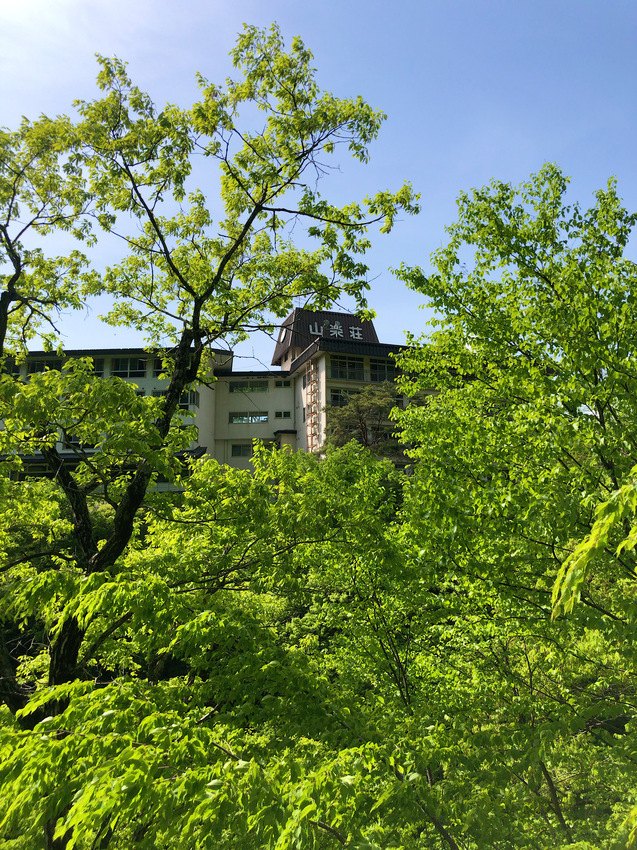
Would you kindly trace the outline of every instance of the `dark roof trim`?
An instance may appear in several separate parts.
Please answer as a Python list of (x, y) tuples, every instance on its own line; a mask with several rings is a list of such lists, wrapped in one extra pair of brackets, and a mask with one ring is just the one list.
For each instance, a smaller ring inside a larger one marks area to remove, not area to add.
[(232, 379), (239, 377), (273, 378), (278, 379), (282, 377), (287, 377), (287, 373), (284, 373), (278, 370), (245, 370), (241, 371), (233, 371), (224, 375), (224, 378), (228, 377)]
[[(162, 348), (150, 350), (138, 347), (133, 348), (117, 348), (64, 350), (59, 354), (52, 351), (29, 351), (26, 356), (27, 360), (34, 357), (41, 358), (61, 359), (76, 357), (113, 356), (128, 355), (157, 356), (171, 350), (168, 348), (164, 349)], [(231, 360), (233, 356), (233, 352), (226, 349), (210, 349), (210, 352), (216, 355), (226, 356)]]
[(403, 346), (383, 343), (369, 343), (361, 342), (344, 344), (337, 340), (318, 340), (306, 348), (292, 363), (290, 367), (290, 374), (297, 370), (319, 351), (326, 351), (341, 354), (387, 358), (392, 354), (396, 354), (403, 350)]

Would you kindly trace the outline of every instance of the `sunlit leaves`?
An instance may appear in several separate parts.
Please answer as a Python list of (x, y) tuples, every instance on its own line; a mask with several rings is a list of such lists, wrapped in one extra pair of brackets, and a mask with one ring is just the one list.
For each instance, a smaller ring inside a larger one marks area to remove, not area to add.
[[(401, 363), (406, 391), (435, 389), (423, 406), (406, 410), (401, 423), (417, 464), (405, 509), (418, 544), (417, 559), (436, 601), (428, 615), (428, 637), (440, 669), (428, 668), (445, 708), (445, 735), (458, 760), (444, 770), (455, 813), (464, 817), (463, 831), (482, 846), (511, 829), (515, 846), (539, 847), (551, 841), (606, 848), (627, 845), (628, 833), (622, 822), (630, 809), (635, 781), (632, 757), (634, 586), (634, 562), (630, 532), (634, 498), (630, 481), (635, 460), (635, 346), (634, 264), (622, 255), (636, 218), (622, 207), (612, 180), (589, 211), (565, 202), (567, 181), (556, 166), (547, 166), (519, 188), (498, 182), (459, 197), (459, 220), (449, 228), (450, 240), (434, 254), (434, 272), (401, 269), (400, 276), (425, 295), (438, 312), (432, 335), (404, 354)], [(570, 616), (551, 621), (552, 606)], [(598, 778), (602, 769), (608, 778), (600, 794)]]
[[(232, 56), (239, 79), (217, 87), (201, 78), (201, 101), (190, 108), (159, 106), (129, 78), (124, 61), (99, 57), (98, 98), (75, 103), (77, 118), (43, 119), (0, 137), (0, 255), (8, 269), (0, 302), (0, 354), (24, 355), (27, 342), (41, 332), (46, 350), (62, 348), (55, 315), (106, 292), (114, 301), (107, 321), (136, 328), (160, 351), (167, 388), (163, 398), (138, 397), (133, 383), (94, 375), (90, 359), (65, 359), (61, 367), (19, 379), (6, 373), (0, 384), (0, 542), (1, 596), (0, 694), (10, 711), (0, 716), (0, 831), (7, 841), (57, 847), (323, 847), (328, 842), (363, 848), (398, 842), (415, 807), (412, 792), (422, 777), (404, 743), (383, 738), (388, 726), (374, 719), (381, 695), (357, 708), (358, 687), (389, 689), (387, 704), (399, 709), (407, 692), (397, 679), (409, 653), (402, 644), (382, 657), (411, 614), (401, 602), (387, 618), (392, 569), (398, 585), (406, 579), (394, 532), (403, 483), (393, 469), (352, 446), (324, 460), (255, 450), (253, 475), (187, 457), (193, 433), (177, 410), (184, 391), (209, 371), (207, 353), (215, 343), (226, 346), (286, 315), (297, 297), (308, 306), (328, 308), (344, 293), (366, 310), (368, 228), (391, 229), (398, 211), (417, 212), (417, 199), (410, 187), (338, 206), (317, 190), (341, 151), (364, 163), (385, 116), (359, 98), (341, 99), (320, 90), (307, 48), (296, 38), (287, 52), (276, 26), (265, 32), (246, 27)], [(100, 274), (76, 248), (48, 253), (43, 237), (58, 233), (123, 254)], [(350, 642), (373, 659), (359, 668), (348, 654)], [(209, 191), (211, 166), (221, 192)]]

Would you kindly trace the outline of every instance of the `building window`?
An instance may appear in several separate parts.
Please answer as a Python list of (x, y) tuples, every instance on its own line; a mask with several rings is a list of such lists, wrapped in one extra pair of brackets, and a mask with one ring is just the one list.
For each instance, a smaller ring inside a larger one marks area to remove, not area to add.
[(395, 365), (392, 361), (370, 359), (370, 381), (379, 383), (387, 381), (394, 381), (396, 377), (397, 373)]
[(331, 379), (359, 381), (362, 382), (364, 378), (363, 359), (358, 357), (338, 356), (331, 356)]
[(192, 406), (199, 407), (200, 401), (199, 391), (190, 390), (182, 393), (180, 399), (179, 405), (178, 405), (180, 409), (188, 409)]
[(95, 376), (100, 377), (104, 377), (104, 358), (93, 358), (93, 371)]
[(285, 411), (276, 411), (275, 414), (275, 418), (282, 419), (290, 419), (291, 417), (291, 411), (287, 410)]
[(229, 390), (231, 393), (236, 392), (248, 393), (257, 392), (268, 392), (268, 380), (247, 380), (235, 381), (229, 381)]
[(268, 422), (268, 412), (231, 412), (229, 415), (229, 424), (252, 424)]
[(291, 386), (291, 382), (290, 380), (286, 380), (280, 379), (282, 380), (276, 380), (275, 383), (275, 387), (279, 388), (280, 387), (289, 387)]
[(241, 457), (248, 458), (252, 456), (253, 452), (253, 448), (252, 444), (232, 444), (231, 449), (231, 457)]
[(146, 376), (146, 360), (138, 358), (113, 358), (111, 371), (111, 375), (124, 378), (142, 378)]
[(306, 389), (307, 381), (307, 377), (305, 373), (302, 378), (302, 388), (305, 389)]
[(61, 370), (62, 366), (62, 359), (50, 359), (46, 360), (30, 360), (27, 364), (27, 375), (43, 372), (48, 369), (51, 370)]
[(337, 407), (344, 407), (350, 400), (355, 391), (338, 388), (330, 388), (330, 405)]
[[(192, 406), (199, 407), (200, 399), (199, 392), (192, 390), (190, 391), (186, 391), (181, 394), (178, 409), (187, 410)], [(157, 398), (166, 396), (168, 390), (153, 390), (152, 396)]]
[(302, 421), (305, 422), (306, 420), (306, 409), (304, 406), (302, 409)]
[[(152, 363), (153, 378), (157, 378), (162, 376), (167, 377), (172, 374), (174, 367), (174, 361), (169, 356), (165, 359), (161, 357), (154, 357)], [(193, 362), (193, 356), (190, 354), (188, 361), (188, 367), (192, 366)]]

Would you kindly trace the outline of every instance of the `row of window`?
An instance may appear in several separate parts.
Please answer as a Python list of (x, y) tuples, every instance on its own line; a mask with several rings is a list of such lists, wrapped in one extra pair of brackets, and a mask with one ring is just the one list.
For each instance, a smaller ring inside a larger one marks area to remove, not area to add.
[[(331, 370), (330, 375), (331, 379), (365, 382), (364, 362), (362, 357), (332, 355), (330, 359)], [(370, 358), (370, 368), (369, 377), (371, 382), (380, 383), (387, 381), (392, 381), (396, 378), (397, 370), (392, 361)]]
[[(199, 407), (200, 405), (200, 396), (198, 391), (190, 390), (192, 391), (186, 391), (181, 394), (178, 406), (179, 409), (186, 410), (192, 406)], [(152, 396), (157, 398), (165, 396), (167, 391), (159, 390), (152, 390)], [(146, 391), (142, 388), (138, 388), (135, 392), (136, 396), (141, 397), (145, 397)]]
[[(147, 373), (147, 360), (143, 358), (112, 358), (110, 375), (125, 378), (145, 378)], [(27, 362), (26, 371), (28, 375), (43, 372), (47, 370), (60, 370), (63, 365), (63, 360), (59, 358), (49, 358), (47, 359), (34, 359)], [(104, 377), (105, 372), (104, 365), (104, 358), (93, 358), (94, 375)], [(153, 362), (153, 377), (158, 377), (162, 371), (162, 360), (155, 358)], [(12, 370), (12, 374), (20, 374), (20, 366), (14, 363)]]
[[(330, 359), (331, 370), (330, 375), (331, 379), (365, 382), (364, 362), (362, 357), (332, 355)], [(147, 358), (124, 357), (122, 358), (113, 358), (111, 365), (111, 375), (123, 378), (145, 378), (147, 374)], [(371, 382), (378, 383), (395, 380), (397, 373), (395, 366), (391, 361), (370, 358), (369, 378)], [(229, 392), (234, 393), (247, 393), (268, 392), (269, 384), (268, 380), (247, 378), (229, 381)], [(62, 369), (62, 359), (28, 360), (27, 367), (27, 374), (32, 374), (50, 369)], [(104, 358), (94, 358), (94, 373), (99, 376), (104, 376)], [(153, 358), (153, 377), (158, 377), (162, 372), (162, 359)], [(275, 379), (275, 388), (289, 388), (292, 382), (288, 379)], [(306, 380), (304, 375), (302, 384), (305, 388)]]
[[(124, 378), (146, 378), (147, 362), (145, 358), (113, 358), (111, 365), (111, 375)], [(61, 370), (63, 363), (62, 359), (28, 360), (27, 365), (27, 376), (47, 370)], [(93, 365), (95, 376), (104, 377), (104, 358), (93, 358)], [(161, 360), (154, 359), (153, 376), (157, 377), (161, 372)], [(19, 367), (15, 367), (14, 372), (19, 373)]]
[[(244, 393), (269, 392), (269, 384), (267, 380), (261, 379), (241, 379), (239, 380), (233, 380), (229, 381), (229, 392), (234, 393)], [(276, 388), (290, 387), (292, 382), (288, 379), (276, 379), (274, 383)]]
[(330, 405), (338, 407), (342, 407), (346, 405), (352, 396), (352, 392), (341, 388), (330, 388)]
[[(110, 375), (123, 378), (147, 378), (148, 364), (148, 359), (135, 357), (112, 358)], [(27, 375), (50, 370), (61, 370), (63, 363), (62, 359), (31, 360), (27, 361)], [(152, 358), (152, 375), (157, 379), (164, 371), (161, 358)], [(94, 374), (103, 378), (105, 372), (104, 365), (104, 358), (93, 358)], [(14, 366), (13, 370), (14, 374), (19, 374), (19, 366)]]
[[(148, 362), (146, 358), (125, 357), (112, 359), (110, 374), (117, 377), (126, 378), (145, 378), (147, 374)], [(261, 379), (242, 379), (229, 382), (229, 392), (234, 393), (244, 393), (269, 392), (269, 381)], [(63, 363), (62, 359), (30, 360), (27, 364), (27, 374), (34, 374), (48, 370), (61, 370)], [(94, 373), (100, 377), (104, 377), (104, 358), (94, 358)], [(153, 358), (153, 377), (157, 378), (163, 373), (162, 360), (158, 358)], [(287, 379), (276, 379), (274, 383), (276, 388), (287, 388), (291, 386), (291, 381)], [(19, 366), (14, 371), (19, 374)]]

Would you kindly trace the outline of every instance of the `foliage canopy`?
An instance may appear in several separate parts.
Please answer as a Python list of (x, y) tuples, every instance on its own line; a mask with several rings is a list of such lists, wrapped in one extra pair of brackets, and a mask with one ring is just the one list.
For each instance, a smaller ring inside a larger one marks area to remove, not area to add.
[[(344, 102), (319, 91), (302, 42), (285, 53), (278, 34), (246, 28), (233, 55), (242, 77), (220, 89), (202, 80), (202, 100), (191, 109), (157, 109), (116, 60), (102, 61), (100, 99), (78, 105), (79, 119), (44, 119), (2, 136), (0, 243), (8, 269), (0, 302), (1, 356), (20, 355), (35, 332), (48, 325), (48, 343), (58, 345), (54, 314), (101, 290), (117, 297), (110, 321), (132, 323), (163, 349), (169, 391), (164, 399), (139, 399), (128, 382), (96, 378), (90, 361), (79, 360), (19, 382), (5, 370), (0, 385), (2, 640), (0, 647), (1, 848), (391, 848), (617, 848), (629, 845), (635, 796), (634, 506), (636, 453), (635, 265), (624, 256), (635, 217), (624, 210), (611, 182), (588, 211), (566, 203), (566, 179), (551, 165), (518, 188), (497, 182), (460, 198), (458, 220), (435, 258), (434, 274), (403, 268), (399, 275), (428, 299), (440, 317), (431, 336), (402, 355), (403, 390), (429, 395), (400, 415), (415, 471), (408, 477), (355, 442), (328, 451), (325, 459), (256, 449), (253, 472), (231, 470), (205, 458), (182, 461), (190, 436), (173, 419), (182, 392), (206, 371), (206, 350), (284, 315), (297, 294), (319, 308), (346, 291), (364, 308), (367, 213), (389, 229), (398, 209), (415, 210), (410, 188), (337, 209), (318, 195), (315, 182), (338, 143), (363, 161), (383, 117), (358, 100)], [(101, 230), (125, 237), (127, 256), (99, 277), (80, 251), (49, 258), (44, 237), (60, 229), (90, 244)], [(195, 152), (220, 166), (224, 215), (216, 222), (203, 192), (188, 189)], [(239, 130), (238, 109), (257, 105), (266, 117), (261, 132)], [(23, 459), (36, 452), (46, 460), (52, 477), (29, 478)], [(64, 464), (58, 449), (60, 435), (78, 438), (76, 464)], [(308, 224), (302, 247), (292, 244), (290, 227)], [(176, 485), (165, 492), (153, 486), (160, 476)]]
[[(452, 740), (446, 790), (455, 800), (472, 799), (471, 814), (485, 831), (476, 846), (544, 847), (548, 845), (615, 848), (629, 844), (629, 815), (634, 797), (634, 558), (631, 546), (618, 546), (628, 529), (607, 521), (604, 534), (594, 524), (597, 504), (612, 500), (600, 520), (628, 516), (633, 498), (621, 484), (631, 480), (637, 443), (635, 430), (637, 313), (635, 309), (636, 265), (624, 255), (636, 218), (622, 207), (612, 180), (589, 211), (565, 202), (567, 181), (556, 166), (547, 166), (519, 188), (497, 182), (459, 198), (459, 220), (449, 228), (450, 241), (434, 255), (435, 272), (427, 277), (418, 269), (401, 269), (400, 276), (426, 296), (441, 316), (426, 346), (404, 353), (403, 372), (417, 374), (408, 389), (436, 387), (426, 407), (408, 409), (401, 418), (407, 438), (415, 444), (416, 470), (410, 491), (415, 502), (409, 525), (421, 551), (421, 570), (441, 602), (438, 633), (451, 657), (441, 663), (439, 692), (445, 707), (445, 730)], [(583, 574), (580, 541), (593, 528), (596, 570)], [(465, 806), (457, 827), (466, 829), (469, 808)]]
[[(242, 673), (271, 683), (248, 698), (260, 711), (277, 694), (275, 669), (313, 678), (276, 643), (272, 625), (288, 607), (285, 594), (269, 596), (276, 577), (255, 567), (295, 555), (294, 538), (276, 549), (253, 522), (271, 522), (273, 491), (292, 509), (296, 497), (270, 474), (237, 477), (206, 462), (185, 470), (183, 458), (192, 434), (175, 415), (184, 390), (207, 375), (208, 352), (214, 343), (230, 345), (256, 328), (270, 329), (301, 297), (308, 307), (324, 308), (345, 293), (365, 312), (367, 230), (374, 224), (387, 233), (399, 211), (417, 212), (417, 200), (409, 185), (337, 207), (318, 190), (340, 147), (363, 163), (385, 116), (359, 98), (340, 99), (318, 88), (308, 49), (296, 38), (286, 53), (278, 29), (244, 28), (232, 56), (239, 77), (219, 87), (200, 77), (201, 99), (189, 109), (170, 105), (160, 109), (130, 81), (122, 61), (101, 58), (97, 100), (76, 103), (77, 117), (42, 118), (0, 135), (0, 251), (3, 267), (0, 301), (0, 438), (2, 505), (2, 618), (5, 630), (0, 648), (4, 790), (2, 840), (44, 847), (212, 844), (220, 833), (238, 847), (281, 828), (281, 812), (245, 821), (235, 835), (227, 824), (230, 802), (257, 798), (253, 744), (266, 755), (270, 733), (265, 727), (240, 743), (232, 716), (252, 688), (237, 691)], [(109, 293), (115, 303), (106, 320), (138, 328), (162, 354), (168, 389), (162, 399), (138, 399), (130, 383), (95, 376), (90, 359), (71, 361), (21, 383), (10, 372), (11, 357), (20, 359), (38, 333), (50, 349), (60, 348), (57, 312), (83, 306), (90, 295)], [(217, 721), (225, 697), (202, 690), (192, 706), (190, 696), (213, 657), (229, 659), (227, 721)], [(211, 796), (227, 770), (244, 778), (210, 820), (191, 814)], [(91, 248), (110, 235), (125, 246), (125, 256), (100, 275), (89, 263)], [(274, 760), (258, 757), (265, 769), (259, 780), (271, 799), (287, 757), (291, 732), (285, 732)], [(316, 541), (340, 535), (340, 523), (327, 505), (317, 515)], [(209, 164), (219, 169), (220, 204), (194, 185)], [(25, 458), (35, 453), (46, 462), (51, 479), (29, 479)], [(194, 559), (171, 558), (179, 542), (202, 545)], [(80, 243), (62, 256), (52, 256), (61, 232)], [(191, 761), (211, 748), (220, 756), (216, 768)], [(75, 462), (69, 465), (59, 451), (60, 439), (75, 447)], [(264, 119), (257, 130), (242, 122), (242, 112)], [(175, 490), (160, 494), (154, 485), (163, 477)], [(339, 831), (314, 819), (309, 831)], [(230, 644), (213, 636), (228, 623)], [(214, 602), (228, 592), (235, 601), (227, 608)], [(215, 503), (208, 520), (196, 512)], [(169, 785), (178, 811), (164, 797)], [(247, 663), (241, 645), (256, 651)], [(246, 818), (258, 812), (245, 804)]]

